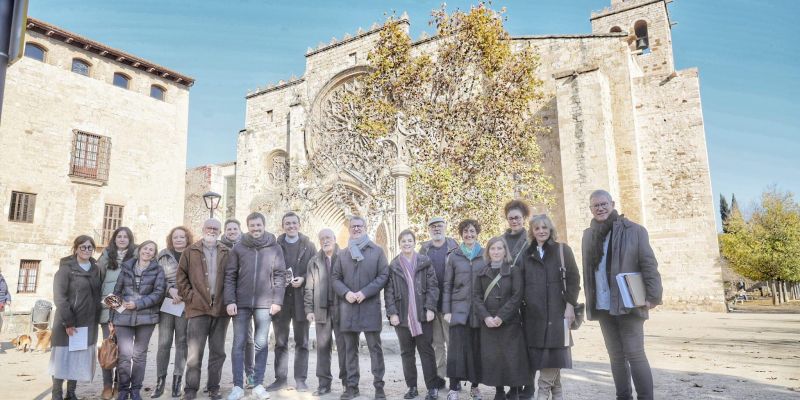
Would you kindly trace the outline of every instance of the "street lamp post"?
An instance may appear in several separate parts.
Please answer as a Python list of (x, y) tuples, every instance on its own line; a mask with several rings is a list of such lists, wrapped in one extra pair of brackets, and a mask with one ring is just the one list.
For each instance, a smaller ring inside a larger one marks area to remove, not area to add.
[(210, 218), (214, 218), (214, 209), (218, 208), (221, 197), (222, 196), (217, 193), (209, 191), (204, 194), (203, 197), (206, 208), (208, 208), (210, 212)]

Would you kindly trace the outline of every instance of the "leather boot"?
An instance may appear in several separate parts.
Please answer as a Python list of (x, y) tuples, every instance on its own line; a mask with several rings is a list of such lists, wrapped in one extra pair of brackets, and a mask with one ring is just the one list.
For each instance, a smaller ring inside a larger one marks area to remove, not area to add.
[(63, 400), (79, 400), (75, 393), (77, 384), (77, 380), (68, 380), (67, 383), (67, 390), (66, 395)]
[(52, 384), (51, 399), (54, 400), (63, 400), (63, 381), (62, 379), (52, 378)]
[(101, 394), (101, 399), (104, 400), (112, 400), (113, 396), (113, 390), (112, 385), (104, 385), (104, 388)]
[(159, 398), (164, 392), (165, 386), (166, 376), (161, 376), (157, 378), (157, 384), (155, 389), (152, 395), (151, 394), (151, 398)]
[(177, 398), (181, 396), (181, 384), (182, 376), (178, 375), (173, 375), (173, 379), (171, 396), (174, 398)]

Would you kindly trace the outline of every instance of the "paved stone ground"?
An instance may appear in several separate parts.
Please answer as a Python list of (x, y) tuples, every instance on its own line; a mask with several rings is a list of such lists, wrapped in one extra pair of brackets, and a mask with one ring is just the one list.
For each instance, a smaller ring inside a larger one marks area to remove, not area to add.
[[(653, 370), (657, 398), (700, 399), (800, 399), (800, 314), (778, 314), (718, 313), (655, 311), (645, 326), (647, 351)], [(568, 399), (613, 399), (614, 393), (607, 357), (598, 324), (589, 321), (575, 335), (576, 345), (573, 350), (575, 369), (564, 372), (563, 383)], [(4, 337), (2, 343), (5, 353), (0, 352), (0, 399), (49, 399), (50, 380), (47, 371), (49, 353), (23, 353), (10, 349), (10, 338)], [(388, 399), (400, 399), (405, 390), (399, 354), (386, 351), (386, 379)], [(361, 399), (369, 399), (373, 395), (368, 355), (361, 354)], [(78, 394), (81, 399), (98, 399), (102, 386), (99, 369), (93, 383), (79, 383)], [(151, 342), (145, 386), (147, 396), (155, 381), (155, 336)], [(310, 393), (299, 393), (293, 390), (283, 390), (272, 395), (272, 399), (313, 399)], [(226, 360), (223, 378), (223, 389), (226, 393), (231, 387), (230, 362)], [(318, 384), (313, 374), (316, 359), (311, 352), (309, 385), (312, 389)], [(274, 379), (271, 351), (267, 371), (267, 384)], [(333, 394), (323, 399), (337, 399), (342, 388), (335, 382)], [(484, 398), (491, 398), (494, 389), (483, 388)], [(383, 336), (390, 339), (395, 334), (386, 329)]]

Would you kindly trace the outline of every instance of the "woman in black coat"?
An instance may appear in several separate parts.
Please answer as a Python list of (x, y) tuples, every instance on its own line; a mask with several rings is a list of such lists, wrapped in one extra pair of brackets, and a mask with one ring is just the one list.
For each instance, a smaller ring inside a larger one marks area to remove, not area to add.
[[(473, 289), (473, 301), (477, 316), (480, 320), (481, 383), (496, 387), (495, 400), (518, 400), (521, 386), (532, 383), (526, 354), (519, 310), (523, 294), (523, 277), (520, 268), (512, 266), (509, 249), (503, 237), (495, 237), (487, 243), (487, 264), (477, 276)], [(511, 388), (506, 397), (504, 385)]]
[(159, 320), (159, 311), (161, 302), (165, 295), (166, 285), (163, 268), (156, 262), (157, 246), (153, 241), (146, 241), (137, 248), (138, 257), (124, 262), (113, 293), (121, 298), (123, 311), (113, 310), (111, 320), (116, 331), (119, 349), (118, 373), (120, 386), (118, 400), (141, 400), (140, 392), (145, 372), (148, 345), (155, 327)]
[(526, 249), (521, 264), (525, 280), (524, 298), (526, 305), (524, 309), (524, 327), (531, 371), (540, 370), (538, 399), (547, 399), (551, 393), (554, 400), (563, 400), (563, 392), (560, 380), (560, 368), (572, 368), (570, 345), (572, 345), (569, 327), (575, 317), (574, 310), (580, 290), (580, 277), (573, 253), (568, 245), (556, 242), (556, 232), (553, 223), (545, 214), (533, 216), (530, 222), (530, 242), (533, 244)]
[(478, 386), (480, 379), (479, 320), (475, 314), (472, 298), (473, 285), (477, 275), (486, 264), (483, 255), (483, 251), (477, 239), (482, 227), (476, 220), (466, 219), (459, 223), (458, 228), (462, 241), (459, 247), (450, 253), (445, 264), (444, 289), (442, 301), (442, 311), (449, 326), (449, 336), (447, 360), (447, 374), (450, 380), (447, 400), (459, 400), (460, 381), (465, 380), (471, 382), (470, 397), (478, 400), (481, 396)]
[(401, 253), (393, 259), (389, 267), (389, 281), (384, 291), (386, 311), (388, 317), (397, 334), (401, 349), (403, 372), (409, 391), (405, 394), (404, 399), (412, 399), (418, 397), (415, 349), (420, 355), (425, 383), (428, 390), (426, 400), (434, 400), (438, 398), (439, 379), (437, 375), (435, 354), (432, 346), (433, 336), (433, 327), (431, 322), (434, 318), (439, 295), (438, 284), (430, 259), (415, 252), (416, 238), (411, 230), (403, 230), (398, 237)]
[[(99, 321), (101, 309), (101, 278), (99, 269), (92, 257), (95, 247), (95, 242), (90, 236), (82, 235), (74, 240), (72, 248), (73, 255), (61, 259), (58, 270), (55, 275), (53, 285), (54, 300), (56, 307), (51, 338), (52, 348), (49, 371), (53, 378), (52, 399), (78, 400), (75, 393), (77, 380), (88, 382), (93, 380), (96, 362), (96, 347)], [(77, 343), (76, 339), (72, 339), (74, 351), (70, 351), (70, 337), (78, 334), (80, 328), (81, 333), (86, 330), (86, 342)], [(63, 396), (63, 380), (67, 380), (67, 395)]]

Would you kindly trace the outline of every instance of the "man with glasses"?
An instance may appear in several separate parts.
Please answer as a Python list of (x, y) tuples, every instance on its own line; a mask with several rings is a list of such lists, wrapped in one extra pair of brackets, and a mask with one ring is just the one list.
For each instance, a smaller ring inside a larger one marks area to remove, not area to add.
[(304, 289), (304, 307), (308, 321), (315, 322), (317, 361), (316, 373), (319, 383), (318, 389), (314, 392), (312, 396), (322, 396), (331, 392), (331, 384), (333, 379), (331, 371), (331, 361), (332, 343), (336, 342), (339, 371), (339, 378), (342, 382), (343, 387), (346, 388), (345, 343), (339, 327), (339, 320), (338, 299), (332, 287), (331, 273), (339, 251), (334, 233), (331, 229), (325, 228), (318, 233), (320, 249), (308, 263), (306, 277), (306, 285)]
[(224, 269), (228, 258), (229, 248), (219, 241), (220, 223), (214, 219), (208, 219), (203, 225), (203, 237), (198, 241), (190, 245), (183, 253), (180, 259), (176, 276), (177, 291), (185, 301), (185, 312), (188, 319), (187, 334), (187, 361), (186, 378), (183, 398), (187, 400), (195, 399), (200, 384), (202, 360), (206, 343), (209, 349), (207, 387), (210, 399), (221, 399), (220, 388), (221, 372), (226, 356), (224, 347), (226, 334), (230, 318), (226, 312), (222, 301), (224, 285)]
[(440, 385), (439, 389), (444, 389), (445, 385), (444, 377), (446, 376), (446, 364), (447, 358), (446, 347), (449, 340), (449, 325), (445, 319), (442, 311), (442, 296), (444, 292), (444, 273), (447, 256), (458, 247), (457, 242), (452, 238), (446, 236), (446, 231), (447, 225), (445, 219), (441, 217), (433, 217), (428, 222), (428, 232), (431, 239), (422, 243), (419, 253), (430, 258), (433, 267), (436, 275), (439, 287), (439, 298), (437, 304), (437, 309), (434, 320), (432, 321), (433, 333), (433, 346), (436, 358), (437, 373), (440, 378)]
[(304, 312), (304, 292), (306, 272), (309, 261), (316, 253), (316, 247), (309, 238), (300, 232), (301, 224), (299, 216), (295, 212), (289, 211), (282, 218), (282, 226), (284, 233), (279, 236), (277, 240), (283, 252), (287, 271), (292, 270), (285, 293), (281, 312), (276, 315), (273, 322), (275, 338), (275, 372), (276, 380), (266, 388), (269, 392), (279, 390), (287, 385), (289, 346), (289, 331), (291, 326), (295, 344), (294, 351), (295, 355), (293, 373), (296, 390), (302, 392), (307, 390), (306, 378), (308, 369), (309, 339), (309, 323)]
[[(627, 219), (615, 210), (615, 204), (610, 194), (604, 190), (596, 190), (590, 196), (590, 210), (593, 216), (590, 226), (584, 231), (582, 243), (583, 274), (586, 302), (586, 317), (590, 320), (598, 320), (609, 356), (617, 399), (632, 399), (631, 378), (639, 400), (653, 399), (653, 378), (644, 348), (643, 324), (649, 315), (648, 310), (662, 303), (662, 287), (656, 259), (645, 228)], [(616, 277), (621, 273), (641, 273), (644, 282), (646, 306), (629, 308), (624, 307)]]
[(354, 216), (349, 219), (349, 237), (348, 248), (340, 251), (334, 265), (332, 274), (334, 290), (339, 297), (340, 311), (340, 328), (343, 334), (345, 343), (347, 378), (347, 387), (340, 399), (345, 400), (353, 399), (359, 395), (358, 383), (360, 378), (358, 354), (359, 334), (364, 332), (371, 358), (371, 370), (374, 375), (375, 399), (385, 399), (384, 384), (384, 362), (380, 336), (382, 325), (382, 315), (380, 293), (388, 281), (389, 272), (387, 259), (383, 249), (370, 240), (366, 233), (366, 223), (362, 217)]

